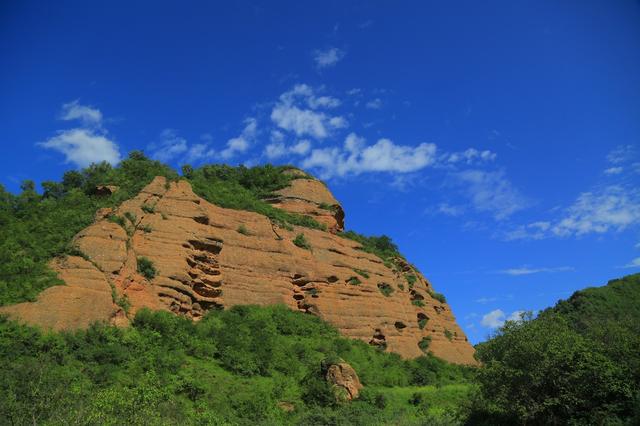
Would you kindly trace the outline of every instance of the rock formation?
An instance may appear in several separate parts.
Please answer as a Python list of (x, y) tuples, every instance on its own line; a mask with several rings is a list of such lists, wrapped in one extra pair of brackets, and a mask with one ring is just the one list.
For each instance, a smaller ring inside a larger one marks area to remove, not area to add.
[(363, 387), (356, 372), (348, 363), (342, 362), (329, 366), (326, 375), (326, 379), (329, 384), (335, 387), (342, 389), (345, 400), (352, 400), (358, 397), (360, 391)]
[[(187, 181), (169, 182), (158, 176), (134, 198), (124, 202), (114, 211), (102, 209), (96, 213), (96, 222), (74, 237), (79, 255), (54, 260), (51, 265), (67, 285), (48, 288), (35, 301), (0, 308), (0, 312), (30, 323), (57, 330), (85, 327), (96, 320), (125, 326), (142, 307), (171, 311), (198, 320), (208, 309), (243, 304), (286, 304), (292, 309), (317, 315), (332, 324), (343, 334), (410, 358), (421, 355), (425, 349), (450, 362), (472, 364), (474, 350), (456, 322), (449, 306), (433, 297), (432, 285), (411, 265), (399, 259), (395, 268), (387, 267), (379, 257), (361, 250), (360, 243), (341, 237), (337, 232), (344, 228), (344, 211), (321, 181), (308, 178), (294, 179), (290, 187), (279, 191), (276, 198), (269, 200), (275, 207), (312, 216), (327, 226), (330, 232), (299, 227), (288, 230), (277, 226), (266, 217), (252, 212), (225, 209), (209, 203), (195, 194)], [(144, 258), (151, 260), (158, 272), (154, 275), (138, 273), (138, 264)], [(309, 250), (296, 246), (292, 241), (301, 232), (310, 245)]]

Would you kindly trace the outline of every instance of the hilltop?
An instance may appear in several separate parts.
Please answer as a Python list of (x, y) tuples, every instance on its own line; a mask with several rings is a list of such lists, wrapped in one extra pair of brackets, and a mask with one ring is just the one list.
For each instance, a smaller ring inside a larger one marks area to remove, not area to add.
[[(23, 193), (16, 197), (4, 193), (6, 244), (2, 253), (7, 259), (1, 279), (7, 289), (2, 298), (11, 305), (0, 308), (0, 313), (47, 329), (68, 330), (88, 327), (96, 321), (127, 327), (140, 309), (166, 310), (198, 321), (209, 310), (248, 304), (266, 305), (283, 304), (295, 310), (316, 315), (334, 325), (344, 335), (364, 341), (377, 348), (413, 358), (429, 352), (449, 362), (474, 364), (473, 351), (443, 296), (435, 291), (431, 283), (400, 254), (388, 237), (366, 237), (344, 230), (345, 211), (322, 182), (296, 168), (267, 166), (250, 168), (209, 165), (195, 169), (185, 166), (181, 177), (168, 167), (135, 152), (116, 169), (102, 163), (79, 172), (66, 172), (61, 183), (44, 182), (44, 195), (36, 194), (33, 184), (25, 184)], [(21, 260), (12, 259), (17, 251), (24, 254)], [(18, 275), (9, 270), (22, 267)]]

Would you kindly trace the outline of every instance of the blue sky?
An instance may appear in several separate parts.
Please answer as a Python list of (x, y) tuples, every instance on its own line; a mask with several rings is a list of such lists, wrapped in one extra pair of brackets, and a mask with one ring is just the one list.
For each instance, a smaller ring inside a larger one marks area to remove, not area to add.
[(325, 179), (347, 212), (347, 227), (366, 234), (388, 234), (446, 297), (472, 342), (480, 341), (513, 312), (543, 309), (583, 287), (640, 270), (640, 2), (620, 1), (380, 2), (104, 2), (3, 2), (0, 8), (0, 183), (16, 192), (22, 179), (57, 180), (65, 170), (104, 160), (115, 163), (135, 148), (175, 166), (211, 162), (296, 164)]

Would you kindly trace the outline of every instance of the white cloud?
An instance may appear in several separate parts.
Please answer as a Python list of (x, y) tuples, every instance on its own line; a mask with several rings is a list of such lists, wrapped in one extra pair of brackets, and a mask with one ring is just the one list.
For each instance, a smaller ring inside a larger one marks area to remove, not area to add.
[(345, 92), (348, 94), (346, 95), (353, 96), (358, 95), (362, 93), (362, 90), (359, 88), (353, 88)]
[(79, 100), (75, 100), (65, 104), (63, 104), (60, 119), (65, 121), (76, 120), (80, 120), (83, 125), (100, 127), (103, 120), (103, 116), (100, 110), (89, 106), (79, 104)]
[(314, 51), (313, 57), (315, 62), (318, 69), (321, 69), (334, 66), (345, 56), (345, 52), (335, 47), (331, 47), (324, 50), (318, 50)]
[(622, 173), (624, 169), (624, 168), (619, 166), (617, 167), (611, 167), (604, 170), (604, 173), (608, 175), (616, 175)]
[(496, 220), (502, 220), (507, 218), (516, 212), (525, 208), (529, 203), (527, 199), (518, 191), (504, 175), (503, 171), (490, 172), (479, 170), (468, 170), (459, 172), (454, 175), (457, 180), (459, 185), (463, 186), (466, 193), (475, 209), (482, 212), (487, 212), (493, 215)]
[(620, 186), (612, 185), (593, 192), (587, 192), (580, 194), (574, 204), (567, 209), (567, 214), (550, 229), (555, 236), (579, 236), (591, 233), (605, 233), (611, 230), (620, 231), (630, 226), (640, 223), (640, 189), (626, 189)]
[(481, 297), (483, 298), (476, 299), (475, 302), (477, 303), (484, 304), (493, 302), (498, 300), (498, 298), (494, 297)]
[(383, 104), (381, 99), (380, 98), (376, 98), (372, 100), (367, 102), (365, 105), (366, 108), (371, 109), (379, 109), (381, 108)]
[(612, 164), (619, 164), (624, 163), (630, 160), (634, 155), (634, 150), (633, 146), (629, 145), (619, 145), (607, 155), (607, 161)]
[(98, 133), (90, 129), (78, 128), (61, 131), (55, 136), (39, 144), (42, 147), (58, 151), (64, 154), (67, 162), (73, 163), (80, 167), (86, 167), (93, 163), (97, 163), (105, 161), (113, 165), (117, 164), (121, 159), (118, 146), (115, 142), (107, 138), (106, 135)]
[(488, 313), (483, 316), (481, 321), (481, 325), (488, 328), (498, 328), (503, 326), (506, 321), (518, 321), (522, 320), (522, 316), (525, 312), (520, 310), (513, 311), (508, 317), (501, 309), (497, 309)]
[(440, 203), (438, 206), (438, 212), (445, 215), (455, 217), (462, 215), (464, 211), (462, 207), (458, 206), (453, 206), (446, 203)]
[(323, 108), (334, 108), (340, 105), (340, 100), (327, 96), (317, 97), (310, 86), (303, 84), (298, 84), (288, 91), (282, 94), (271, 112), (271, 120), (281, 129), (292, 132), (299, 136), (307, 135), (319, 139), (324, 139), (334, 130), (344, 128), (349, 125), (343, 116), (331, 116), (316, 109)]
[(351, 133), (347, 137), (342, 148), (337, 147), (312, 150), (311, 154), (303, 162), (303, 167), (320, 170), (321, 176), (327, 178), (334, 176), (344, 176), (350, 174), (356, 175), (365, 172), (382, 172), (403, 173), (414, 172), (432, 164), (435, 160), (436, 146), (433, 144), (423, 143), (415, 147), (411, 146), (397, 145), (388, 139), (379, 139), (374, 145), (366, 146), (363, 138)]
[(501, 327), (504, 323), (505, 314), (501, 309), (497, 309), (488, 313), (483, 316), (481, 321), (481, 325), (488, 328), (497, 328)]
[(304, 155), (309, 152), (309, 151), (311, 147), (311, 142), (308, 140), (302, 140), (297, 143), (293, 145), (290, 149), (291, 152), (298, 155)]
[(83, 126), (60, 131), (54, 136), (43, 142), (37, 144), (42, 147), (55, 150), (65, 155), (65, 162), (75, 164), (80, 167), (86, 167), (93, 163), (105, 161), (113, 165), (117, 164), (121, 159), (118, 145), (107, 136), (107, 131), (102, 128), (103, 114), (97, 109), (81, 104), (76, 100), (63, 105), (59, 118), (64, 121), (79, 120)]
[(147, 147), (151, 152), (151, 157), (162, 162), (167, 162), (172, 160), (178, 156), (184, 154), (188, 149), (188, 145), (187, 140), (177, 134), (176, 130), (170, 129), (164, 129), (160, 135), (160, 139), (158, 142), (152, 143)]
[(533, 268), (525, 266), (521, 266), (523, 267), (512, 268), (498, 271), (498, 273), (503, 274), (515, 276), (535, 274), (538, 273), (545, 273), (566, 272), (576, 270), (572, 267), (567, 266), (557, 267), (545, 267)]
[(635, 258), (631, 261), (625, 265), (624, 264), (623, 268), (640, 268), (640, 257), (636, 257), (638, 258)]
[(455, 163), (464, 163), (468, 165), (479, 163), (488, 162), (494, 161), (498, 155), (488, 150), (481, 151), (474, 148), (470, 148), (464, 151), (451, 153), (447, 154), (442, 158), (445, 163), (457, 164)]
[(245, 121), (245, 126), (241, 134), (237, 137), (228, 140), (226, 147), (220, 154), (221, 157), (226, 160), (230, 159), (236, 155), (247, 151), (252, 143), (255, 139), (257, 132), (257, 120), (254, 118), (247, 118)]

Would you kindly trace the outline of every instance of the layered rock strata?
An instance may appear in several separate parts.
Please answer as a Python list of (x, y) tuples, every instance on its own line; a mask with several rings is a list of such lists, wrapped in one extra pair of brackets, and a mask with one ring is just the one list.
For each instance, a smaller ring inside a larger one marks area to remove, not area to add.
[[(55, 330), (86, 327), (96, 320), (125, 326), (138, 310), (145, 307), (172, 312), (198, 320), (208, 309), (244, 304), (285, 304), (291, 308), (319, 316), (333, 325), (343, 334), (409, 358), (420, 356), (426, 349), (446, 360), (457, 363), (474, 364), (473, 348), (458, 325), (448, 305), (434, 298), (431, 284), (411, 265), (399, 258), (391, 268), (375, 255), (363, 251), (357, 242), (341, 237), (337, 232), (343, 229), (344, 214), (340, 205), (321, 182), (311, 179), (296, 179), (272, 201), (276, 207), (309, 215), (326, 224), (330, 232), (299, 227), (289, 230), (278, 227), (266, 217), (252, 212), (225, 209), (211, 204), (196, 195), (186, 181), (168, 182), (158, 176), (134, 198), (125, 202), (116, 209), (96, 212), (96, 222), (74, 237), (80, 255), (54, 260), (52, 265), (66, 285), (49, 288), (41, 293), (36, 302), (19, 304), (0, 308), (0, 312), (14, 318)], [(156, 275), (138, 273), (138, 263), (150, 260), (157, 271)], [(293, 241), (301, 232), (309, 243), (309, 250), (296, 246)]]

